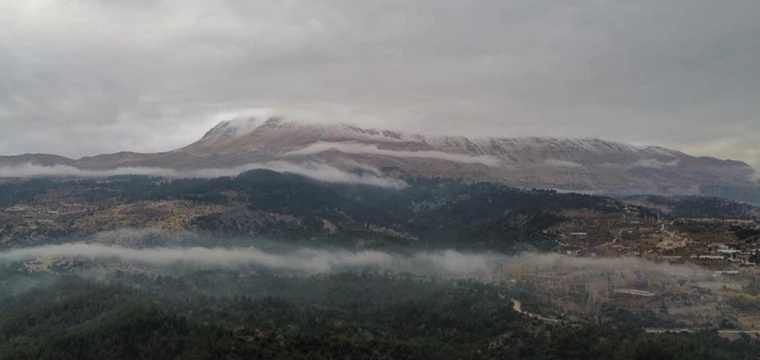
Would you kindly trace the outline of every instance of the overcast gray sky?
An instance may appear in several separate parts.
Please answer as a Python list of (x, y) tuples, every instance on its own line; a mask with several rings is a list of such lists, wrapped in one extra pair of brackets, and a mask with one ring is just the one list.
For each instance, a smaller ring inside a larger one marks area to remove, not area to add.
[(760, 0), (584, 0), (391, 0), (369, 1), (345, 0), (0, 0), (0, 153), (49, 152), (72, 156), (127, 150), (148, 152), (173, 149), (195, 140), (226, 114), (253, 108), (275, 109), (283, 115), (315, 121), (336, 121), (412, 131), (469, 135), (591, 137), (664, 145), (696, 154), (740, 159), (758, 165), (760, 157)]

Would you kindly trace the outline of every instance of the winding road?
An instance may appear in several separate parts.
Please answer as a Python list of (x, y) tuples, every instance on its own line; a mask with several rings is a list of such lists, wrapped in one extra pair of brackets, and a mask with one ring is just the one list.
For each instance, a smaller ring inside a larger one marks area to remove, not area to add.
[[(559, 323), (563, 320), (549, 318), (536, 314), (528, 312), (522, 310), (521, 302), (515, 299), (511, 299), (513, 306), (513, 310), (521, 314), (544, 321), (554, 323)], [(685, 328), (675, 329), (646, 328), (644, 332), (648, 333), (659, 334), (671, 332), (678, 333), (686, 332), (691, 333), (697, 332), (697, 330)], [(753, 334), (760, 335), (760, 330), (718, 330), (718, 333), (723, 335), (738, 334)]]
[(561, 320), (549, 318), (536, 314), (528, 312), (522, 310), (521, 303), (521, 302), (515, 299), (511, 299), (511, 300), (513, 304), (513, 310), (524, 315), (544, 321), (554, 323), (559, 323), (562, 321)]

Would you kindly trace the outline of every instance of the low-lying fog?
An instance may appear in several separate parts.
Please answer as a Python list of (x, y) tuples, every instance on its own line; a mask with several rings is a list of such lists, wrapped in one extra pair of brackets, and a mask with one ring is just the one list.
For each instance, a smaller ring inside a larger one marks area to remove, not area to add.
[(13, 262), (33, 260), (39, 258), (81, 258), (95, 260), (115, 260), (152, 265), (163, 265), (182, 264), (208, 268), (231, 268), (253, 266), (311, 274), (355, 270), (370, 270), (408, 272), (434, 276), (483, 276), (493, 273), (504, 259), (504, 256), (483, 254), (466, 254), (453, 251), (425, 252), (412, 255), (405, 255), (374, 251), (327, 250), (303, 248), (281, 251), (269, 251), (254, 247), (231, 248), (175, 247), (130, 248), (122, 246), (80, 243), (70, 243), (8, 250), (0, 253), (0, 262)]
[(132, 175), (158, 177), (174, 179), (179, 178), (207, 178), (230, 177), (236, 176), (248, 171), (260, 169), (300, 175), (316, 180), (331, 183), (359, 184), (389, 188), (402, 188), (408, 185), (405, 182), (384, 176), (375, 169), (365, 168), (368, 172), (362, 174), (350, 173), (322, 163), (312, 162), (296, 163), (281, 161), (274, 161), (265, 163), (255, 163), (229, 168), (214, 168), (179, 170), (153, 167), (126, 167), (104, 170), (88, 170), (66, 165), (44, 166), (33, 164), (26, 164), (15, 166), (0, 166), (0, 177), (25, 178), (48, 176), (64, 176), (93, 178)]
[(402, 254), (370, 250), (356, 251), (343, 249), (287, 248), (273, 249), (263, 246), (255, 246), (231, 248), (187, 247), (160, 247), (132, 248), (114, 245), (82, 243), (63, 244), (14, 249), (0, 252), (0, 262), (16, 262), (33, 260), (39, 258), (75, 258), (97, 260), (111, 260), (156, 266), (181, 264), (195, 267), (229, 269), (240, 268), (249, 266), (307, 274), (311, 274), (358, 270), (370, 270), (412, 273), (426, 276), (447, 277), (466, 277), (486, 280), (509, 277), (509, 272), (571, 274), (575, 276), (596, 275), (629, 270), (654, 276), (689, 278), (695, 279), (708, 277), (710, 273), (695, 267), (676, 266), (651, 262), (635, 258), (585, 258), (571, 257), (558, 254), (526, 254), (511, 256), (493, 253), (467, 253), (450, 250), (417, 252), (412, 254)]

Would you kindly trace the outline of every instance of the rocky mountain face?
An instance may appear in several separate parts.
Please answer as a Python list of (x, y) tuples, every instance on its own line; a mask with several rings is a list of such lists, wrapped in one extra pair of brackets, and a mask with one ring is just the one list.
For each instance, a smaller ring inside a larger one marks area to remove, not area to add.
[(387, 130), (365, 129), (349, 125), (300, 123), (280, 118), (242, 118), (222, 122), (208, 132), (200, 140), (185, 147), (165, 153), (143, 154), (126, 152), (88, 157), (76, 160), (50, 155), (28, 155), (0, 157), (0, 166), (20, 166), (26, 164), (49, 166), (60, 165), (90, 170), (135, 167), (159, 167), (179, 170), (234, 167), (257, 163), (284, 161), (293, 163), (318, 162), (347, 171), (362, 167), (379, 169), (396, 177), (453, 178), (499, 182), (518, 187), (563, 189), (567, 190), (612, 193), (691, 194), (733, 194), (729, 197), (758, 196), (758, 185), (749, 180), (754, 170), (743, 162), (705, 157), (696, 157), (677, 151), (654, 146), (637, 146), (597, 139), (505, 138), (432, 137)]

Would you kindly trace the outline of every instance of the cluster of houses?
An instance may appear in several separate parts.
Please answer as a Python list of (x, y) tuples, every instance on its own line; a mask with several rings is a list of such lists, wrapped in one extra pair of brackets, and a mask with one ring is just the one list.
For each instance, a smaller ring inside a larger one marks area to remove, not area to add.
[(735, 226), (750, 227), (758, 225), (753, 222), (742, 222), (738, 224), (733, 220), (710, 219), (683, 219), (676, 221), (663, 221), (659, 219), (651, 219), (609, 218), (601, 217), (597, 219), (580, 219), (566, 225), (558, 231), (559, 248), (562, 253), (574, 256), (616, 256), (643, 257), (649, 259), (676, 263), (693, 262), (712, 270), (716, 270), (716, 274), (727, 275), (738, 273), (737, 268), (760, 263), (760, 245), (738, 241), (731, 231)]
[(5, 213), (18, 215), (24, 218), (30, 219), (39, 224), (46, 225), (53, 225), (57, 222), (50, 217), (55, 217), (59, 215), (59, 211), (55, 210), (50, 210), (40, 211), (36, 209), (33, 209), (18, 205), (15, 205), (4, 209)]

